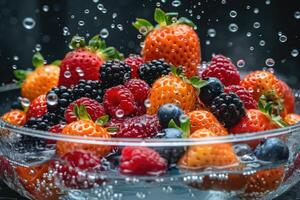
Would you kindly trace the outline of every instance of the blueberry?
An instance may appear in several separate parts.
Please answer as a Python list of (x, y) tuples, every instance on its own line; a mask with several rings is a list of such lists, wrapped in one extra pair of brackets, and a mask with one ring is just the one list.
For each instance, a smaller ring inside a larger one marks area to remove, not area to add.
[(11, 103), (11, 109), (16, 109), (23, 110), (23, 108), (21, 102), (18, 100)]
[(180, 125), (180, 116), (184, 114), (184, 112), (177, 106), (173, 104), (163, 104), (159, 109), (157, 114), (158, 116), (159, 121), (163, 129), (164, 128), (168, 128), (169, 123), (172, 119), (179, 127)]
[[(173, 167), (175, 167), (177, 162), (185, 152), (185, 147), (157, 147), (159, 148), (155, 148), (155, 149), (161, 156), (162, 157), (166, 159), (170, 168)], [(164, 129), (161, 134), (158, 134), (157, 138), (168, 139), (178, 139), (182, 138), (183, 132), (180, 130), (173, 128), (166, 128), (168, 129)]]
[(245, 144), (236, 144), (233, 146), (234, 152), (235, 150), (236, 155), (240, 157), (246, 155), (251, 155), (253, 153), (251, 147), (249, 145)]
[(284, 162), (288, 160), (289, 156), (289, 150), (287, 145), (281, 139), (277, 138), (270, 138), (268, 139), (267, 139), (261, 144), (256, 147), (255, 152), (254, 152), (256, 157), (260, 160), (264, 161), (277, 162)]
[(203, 102), (205, 106), (209, 107), (211, 104), (214, 98), (218, 96), (222, 93), (224, 92), (224, 86), (220, 80), (216, 78), (208, 77), (210, 78), (203, 79), (207, 81), (207, 85), (201, 88), (199, 96), (201, 101)]

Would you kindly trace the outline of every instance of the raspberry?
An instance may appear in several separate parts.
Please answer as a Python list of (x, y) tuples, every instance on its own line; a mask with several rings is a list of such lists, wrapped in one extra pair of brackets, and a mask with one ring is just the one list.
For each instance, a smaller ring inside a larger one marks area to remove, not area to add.
[(132, 79), (128, 81), (123, 85), (130, 90), (134, 97), (136, 102), (140, 105), (144, 105), (145, 100), (147, 99), (150, 88), (148, 84), (144, 81), (139, 79)]
[(31, 103), (27, 112), (27, 116), (28, 118), (35, 117), (33, 118), (38, 118), (44, 115), (47, 111), (47, 106), (46, 95), (40, 95), (40, 96), (34, 99)]
[(221, 94), (212, 101), (211, 107), (210, 107), (212, 112), (220, 122), (224, 123), (225, 127), (228, 128), (232, 127), (237, 124), (246, 113), (243, 103), (239, 97), (239, 96), (234, 93), (231, 92), (227, 94), (223, 93)]
[(212, 58), (211, 64), (202, 72), (202, 77), (203, 79), (207, 78), (212, 77), (218, 78), (225, 86), (235, 85), (239, 85), (241, 80), (240, 75), (237, 69), (231, 61), (227, 58), (221, 55), (217, 55)]
[(162, 59), (158, 60), (156, 60), (150, 61), (141, 65), (139, 69), (139, 76), (142, 80), (146, 81), (149, 85), (151, 85), (158, 79), (162, 76), (170, 73), (170, 65), (167, 63)]
[(110, 125), (113, 125), (119, 128), (119, 130), (115, 136), (121, 138), (149, 138), (154, 137), (161, 131), (161, 127), (159, 124), (158, 118), (155, 116), (147, 115), (144, 115), (135, 117), (131, 118), (128, 118), (124, 120), (111, 120)]
[(258, 105), (257, 101), (253, 98), (250, 92), (245, 88), (241, 86), (235, 85), (230, 86), (225, 88), (225, 93), (233, 92), (234, 93), (238, 95), (243, 102), (246, 109), (257, 109), (257, 105)]
[(91, 154), (84, 151), (78, 151), (78, 150), (73, 152), (65, 154), (60, 161), (52, 161), (51, 166), (54, 170), (63, 185), (67, 187), (76, 189), (89, 188), (93, 186), (98, 180), (93, 180), (88, 178), (88, 171), (94, 171), (101, 170), (101, 162), (99, 158)]
[(130, 91), (130, 90), (125, 87), (121, 85), (110, 88), (110, 89), (107, 90), (104, 96), (104, 106), (108, 114), (113, 117), (121, 117), (130, 115), (134, 113), (136, 109), (136, 103), (133, 95)]
[(118, 85), (123, 84), (128, 80), (130, 79), (131, 75), (131, 69), (128, 65), (123, 62), (118, 60), (113, 60), (115, 61), (108, 61), (101, 66), (100, 69), (100, 79), (105, 89), (110, 88)]
[(131, 78), (139, 78), (138, 71), (138, 70), (140, 66), (140, 65), (144, 63), (143, 58), (139, 57), (141, 56), (135, 55), (130, 55), (129, 57), (124, 60), (125, 64), (128, 64), (126, 65), (130, 66), (131, 70)]
[(83, 97), (79, 99), (70, 104), (66, 110), (64, 115), (67, 123), (70, 123), (77, 120), (77, 116), (75, 115), (74, 110), (75, 105), (77, 105), (79, 107), (80, 105), (84, 105), (88, 113), (92, 119), (94, 121), (95, 121), (100, 117), (104, 115), (105, 115), (105, 111), (102, 105), (98, 102), (96, 100), (90, 99), (86, 97)]
[(154, 150), (146, 147), (125, 147), (122, 151), (122, 153), (120, 161), (120, 169), (121, 173), (125, 174), (138, 175), (155, 175), (157, 176), (165, 173), (167, 169), (167, 164), (165, 160)]
[(51, 127), (48, 131), (54, 133), (62, 133), (62, 131), (65, 126), (65, 124), (61, 123), (63, 124), (58, 124)]

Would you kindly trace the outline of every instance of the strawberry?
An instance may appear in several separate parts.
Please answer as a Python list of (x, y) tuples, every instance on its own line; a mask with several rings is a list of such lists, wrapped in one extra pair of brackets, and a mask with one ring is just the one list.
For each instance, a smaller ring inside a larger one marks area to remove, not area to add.
[(45, 94), (52, 89), (52, 88), (57, 86), (58, 82), (59, 74), (60, 70), (58, 66), (57, 67), (57, 62), (53, 62), (55, 63), (48, 65), (44, 65), (45, 61), (42, 55), (38, 52), (33, 56), (32, 63), (36, 70), (32, 71), (16, 70), (13, 72), (18, 80), (18, 84), (21, 85), (21, 93), (23, 97), (27, 98), (32, 101), (33, 100), (39, 96)]
[(131, 70), (131, 78), (139, 79), (138, 70), (141, 64), (145, 63), (144, 62), (143, 58), (138, 55), (130, 55), (129, 57), (124, 60), (125, 64), (128, 64), (126, 65), (130, 66)]
[(167, 164), (166, 160), (159, 155), (155, 150), (145, 147), (125, 147), (122, 151), (122, 153), (120, 161), (120, 169), (121, 173), (125, 174), (136, 175), (152, 175), (157, 176), (165, 173), (167, 169)]
[(62, 131), (66, 125), (67, 124), (65, 124), (61, 123), (63, 124), (58, 124), (51, 127), (48, 131), (52, 133), (62, 133)]
[(50, 166), (54, 171), (62, 185), (69, 188), (78, 189), (84, 189), (92, 187), (95, 184), (96, 180), (90, 179), (88, 177), (88, 171), (92, 172), (101, 171), (101, 163), (100, 158), (86, 152), (82, 151), (75, 151), (65, 154), (59, 161), (52, 161)]
[(284, 168), (283, 167), (279, 167), (277, 168), (262, 170), (261, 170), (251, 175), (246, 177), (247, 179), (247, 185), (245, 191), (245, 196), (251, 196), (251, 194), (253, 194), (257, 197), (261, 196), (262, 198), (265, 193), (270, 192), (278, 188), (281, 183), (282, 183), (285, 172)]
[(27, 112), (27, 115), (28, 119), (32, 118), (38, 118), (43, 116), (47, 111), (47, 104), (46, 95), (40, 95), (31, 102), (29, 108)]
[(76, 35), (72, 40), (70, 46), (74, 50), (68, 53), (62, 61), (60, 67), (61, 71), (59, 77), (59, 86), (64, 86), (69, 87), (73, 85), (77, 85), (80, 79), (89, 80), (99, 80), (99, 69), (102, 64), (107, 60), (112, 59), (122, 59), (122, 56), (115, 48), (111, 47), (106, 48), (105, 42), (100, 39), (99, 35), (95, 35), (89, 42), (88, 46), (85, 45), (85, 39)]
[(145, 44), (142, 50), (143, 57), (146, 62), (152, 60), (165, 59), (167, 62), (176, 66), (183, 66), (185, 74), (189, 77), (195, 76), (197, 73), (197, 67), (201, 61), (201, 55), (200, 42), (197, 34), (194, 29), (196, 26), (189, 20), (185, 18), (180, 18), (174, 22), (174, 19), (178, 18), (178, 13), (166, 13), (160, 9), (158, 7), (155, 11), (154, 18), (158, 24), (155, 28), (151, 23), (146, 20), (142, 19), (137, 19), (133, 24), (140, 32), (146, 36), (144, 43)]
[(74, 107), (77, 105), (79, 107), (82, 105), (84, 105), (88, 113), (93, 121), (95, 121), (100, 117), (104, 116), (105, 115), (105, 111), (102, 105), (95, 100), (85, 97), (83, 97), (71, 103), (65, 111), (64, 115), (67, 123), (69, 123), (73, 122), (77, 120), (77, 117), (75, 113), (74, 112)]
[(300, 115), (293, 113), (289, 113), (291, 114), (286, 115), (284, 119), (285, 122), (289, 125), (294, 125), (300, 122)]
[(295, 97), (292, 90), (284, 81), (280, 80), (279, 81), (279, 82), (281, 86), (281, 92), (283, 95), (284, 106), (285, 110), (284, 115), (288, 114), (289, 113), (294, 113), (295, 111)]
[[(61, 134), (78, 136), (95, 137), (110, 138), (110, 136), (106, 129), (102, 127), (98, 124), (90, 120), (85, 120), (81, 119), (79, 120), (71, 123), (65, 126)], [(62, 141), (58, 141), (57, 144), (57, 154), (61, 156), (62, 156), (70, 152), (72, 152), (76, 150), (84, 150), (93, 154), (101, 157), (107, 155), (111, 150), (111, 146), (101, 145), (85, 144), (81, 143), (77, 143)], [(79, 115), (82, 116), (82, 114)]]
[(152, 115), (157, 113), (159, 107), (165, 104), (170, 103), (177, 105), (183, 110), (187, 112), (194, 110), (196, 104), (197, 98), (196, 90), (192, 84), (188, 83), (178, 76), (172, 74), (163, 77), (159, 79), (155, 82), (150, 90), (149, 97), (148, 97), (150, 101), (150, 105), (147, 109), (147, 113)]
[(20, 110), (15, 109), (13, 110), (12, 110), (4, 114), (4, 115), (0, 118), (4, 121), (13, 125), (18, 126), (23, 126), (25, 125), (27, 121), (27, 117), (25, 112)]
[(219, 136), (221, 136), (228, 135), (228, 131), (223, 127), (212, 113), (208, 111), (202, 110), (196, 110), (191, 112), (190, 112), (187, 114), (190, 119), (191, 125), (191, 133), (193, 133), (199, 129), (201, 129), (205, 128), (209, 130)]

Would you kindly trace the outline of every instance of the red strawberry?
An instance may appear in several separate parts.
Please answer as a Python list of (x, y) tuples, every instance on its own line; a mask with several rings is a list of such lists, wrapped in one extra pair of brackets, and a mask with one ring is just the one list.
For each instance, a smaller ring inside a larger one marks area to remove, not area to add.
[(63, 60), (60, 66), (59, 86), (65, 86), (69, 87), (78, 83), (80, 79), (89, 80), (99, 80), (99, 68), (106, 60), (111, 59), (117, 59), (122, 58), (122, 55), (118, 52), (112, 47), (106, 48), (105, 42), (100, 39), (98, 35), (94, 37), (89, 41), (89, 46), (85, 46), (85, 39), (78, 36), (76, 36), (72, 39), (71, 46), (76, 50), (69, 52)]
[(96, 182), (94, 181), (99, 182), (99, 180), (95, 180), (91, 181), (93, 179), (88, 179), (88, 171), (91, 171), (96, 172), (97, 170), (101, 171), (101, 162), (99, 158), (91, 154), (84, 151), (73, 151), (75, 152), (68, 153), (63, 156), (60, 161), (52, 161), (51, 166), (54, 170), (56, 174), (57, 173), (60, 180), (63, 185), (70, 188), (75, 188), (79, 189), (84, 188), (88, 188), (92, 187), (95, 183)]
[(225, 88), (225, 90), (226, 93), (232, 92), (238, 95), (244, 104), (245, 108), (248, 109), (257, 109), (257, 104), (258, 104), (256, 100), (252, 97), (251, 93), (245, 88), (241, 86), (237, 85), (232, 85)]
[(145, 100), (147, 99), (150, 88), (148, 84), (144, 81), (140, 79), (132, 79), (128, 81), (123, 85), (130, 90), (134, 97), (136, 102), (140, 105), (144, 105)]
[(40, 95), (32, 101), (27, 112), (27, 116), (29, 120), (31, 117), (36, 118), (38, 118), (44, 115), (47, 111), (47, 104), (46, 95)]
[(120, 161), (120, 169), (121, 173), (125, 174), (138, 175), (155, 175), (157, 176), (165, 173), (167, 169), (167, 164), (166, 160), (161, 157), (155, 150), (145, 147), (125, 147), (122, 151), (122, 153)]
[(295, 99), (292, 89), (283, 81), (279, 80), (279, 84), (281, 85), (281, 89), (283, 96), (285, 112), (284, 115), (291, 113), (294, 113), (295, 111)]
[(70, 104), (66, 110), (64, 115), (67, 122), (68, 123), (74, 122), (74, 121), (78, 120), (74, 112), (74, 108), (76, 104), (79, 108), (81, 106), (79, 105), (84, 105), (88, 113), (93, 121), (95, 121), (100, 117), (105, 115), (105, 111), (102, 105), (98, 102), (96, 100), (90, 99), (86, 97), (83, 97), (79, 99)]
[(129, 89), (122, 85), (120, 85), (111, 88), (107, 90), (103, 98), (104, 106), (108, 114), (113, 117), (118, 117), (120, 118), (124, 116), (128, 116), (132, 114), (136, 111), (136, 103), (134, 97), (134, 96)]
[(213, 56), (213, 57), (210, 64), (202, 73), (202, 78), (214, 77), (219, 79), (225, 86), (235, 85), (239, 85), (241, 80), (240, 75), (237, 69), (233, 63), (232, 64), (231, 60), (222, 55), (215, 55), (217, 56)]
[(141, 64), (145, 63), (144, 62), (143, 58), (137, 55), (130, 55), (129, 57), (124, 60), (125, 64), (128, 64), (126, 65), (130, 66), (131, 70), (131, 78), (139, 78), (138, 74), (138, 70)]

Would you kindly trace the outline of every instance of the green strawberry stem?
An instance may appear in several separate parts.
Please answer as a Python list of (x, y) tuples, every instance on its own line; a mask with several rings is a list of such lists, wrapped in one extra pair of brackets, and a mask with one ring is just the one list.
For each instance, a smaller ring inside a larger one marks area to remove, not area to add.
[(76, 103), (73, 109), (73, 112), (78, 119), (81, 120), (91, 120), (91, 117), (87, 111), (85, 106), (83, 105), (78, 106)]
[(44, 58), (40, 52), (36, 52), (33, 56), (32, 60), (32, 64), (35, 68), (43, 66), (45, 64), (45, 60)]
[(119, 128), (117, 127), (108, 127), (106, 130), (111, 133), (114, 133), (119, 131)]
[[(184, 17), (182, 17), (178, 19), (178, 13), (174, 12), (169, 12), (167, 13), (162, 10), (163, 9), (157, 8), (156, 7), (154, 14), (154, 19), (158, 24), (158, 26), (156, 26), (157, 29), (161, 27), (168, 26), (172, 25), (185, 24), (194, 28), (195, 29), (197, 29), (196, 25), (190, 20)], [(133, 21), (133, 26), (142, 34), (145, 36), (149, 34), (153, 29), (154, 31), (154, 26), (147, 20), (139, 18), (138, 17), (134, 23)]]
[(15, 83), (19, 86), (21, 86), (24, 81), (25, 80), (27, 76), (31, 71), (27, 70), (15, 70), (13, 71), (15, 78), (16, 76), (17, 82)]
[(280, 112), (278, 112), (278, 105), (276, 101), (275, 103), (272, 101), (266, 99), (268, 98), (264, 95), (262, 95), (259, 100), (258, 105), (258, 109), (266, 116), (272, 121), (282, 128), (288, 126), (288, 124), (283, 121), (280, 115)]
[(97, 124), (98, 124), (102, 126), (106, 125), (109, 120), (109, 116), (107, 115), (105, 115), (100, 117), (94, 122)]
[(61, 60), (56, 60), (52, 62), (51, 65), (60, 66), (61, 64)]
[(174, 128), (179, 130), (183, 132), (182, 138), (188, 138), (190, 134), (190, 120), (188, 117), (187, 120), (183, 122), (181, 122), (180, 127), (178, 126), (177, 125), (174, 121), (173, 119), (169, 122), (168, 127), (169, 128)]
[(69, 45), (69, 48), (73, 50), (75, 49), (82, 48), (86, 46), (86, 42), (84, 37), (81, 37), (77, 35), (75, 35), (72, 39)]

